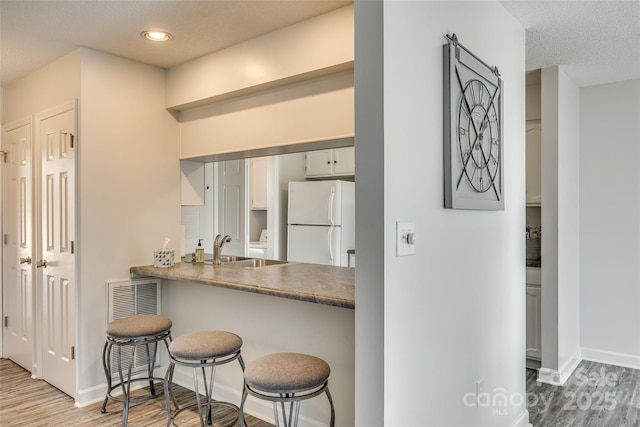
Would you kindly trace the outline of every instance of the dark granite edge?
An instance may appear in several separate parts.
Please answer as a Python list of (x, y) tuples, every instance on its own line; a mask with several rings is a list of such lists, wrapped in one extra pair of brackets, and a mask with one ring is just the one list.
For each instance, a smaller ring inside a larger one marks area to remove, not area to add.
[(180, 280), (203, 284), (227, 289), (236, 290), (265, 295), (331, 306), (350, 309), (355, 309), (355, 305), (353, 301), (339, 298), (327, 297), (313, 294), (287, 291), (268, 287), (256, 286), (243, 283), (237, 283), (220, 280), (201, 278), (194, 276), (189, 277), (179, 274), (172, 274), (173, 268), (157, 268), (150, 266), (134, 266), (129, 268), (131, 276), (140, 277), (155, 277), (170, 280)]

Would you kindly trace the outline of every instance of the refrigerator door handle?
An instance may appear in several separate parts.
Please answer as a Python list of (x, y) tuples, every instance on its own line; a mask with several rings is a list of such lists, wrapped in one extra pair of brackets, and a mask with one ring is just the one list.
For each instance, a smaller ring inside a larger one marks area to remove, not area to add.
[(329, 198), (328, 209), (328, 218), (329, 224), (332, 226), (336, 224), (334, 224), (333, 215), (333, 204), (335, 196), (335, 187), (331, 187), (331, 190)]
[(328, 241), (329, 257), (332, 266), (334, 264), (334, 260), (332, 246), (332, 236), (334, 227), (329, 227), (328, 232)]

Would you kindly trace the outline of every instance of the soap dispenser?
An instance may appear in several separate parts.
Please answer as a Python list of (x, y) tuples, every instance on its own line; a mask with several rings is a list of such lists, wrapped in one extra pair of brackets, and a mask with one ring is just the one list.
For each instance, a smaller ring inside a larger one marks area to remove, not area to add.
[(199, 239), (196, 247), (195, 254), (195, 262), (200, 263), (204, 262), (204, 249), (202, 245), (201, 244), (201, 240), (203, 239)]

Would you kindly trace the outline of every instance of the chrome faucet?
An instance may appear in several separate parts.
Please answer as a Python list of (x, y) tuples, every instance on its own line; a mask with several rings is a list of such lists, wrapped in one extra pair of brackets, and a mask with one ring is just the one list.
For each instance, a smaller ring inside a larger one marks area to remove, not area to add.
[(219, 265), (221, 264), (220, 257), (220, 252), (222, 248), (226, 242), (230, 242), (232, 240), (230, 236), (229, 235), (225, 235), (222, 239), (220, 234), (218, 234), (215, 238), (214, 242), (213, 251), (213, 264), (215, 265)]

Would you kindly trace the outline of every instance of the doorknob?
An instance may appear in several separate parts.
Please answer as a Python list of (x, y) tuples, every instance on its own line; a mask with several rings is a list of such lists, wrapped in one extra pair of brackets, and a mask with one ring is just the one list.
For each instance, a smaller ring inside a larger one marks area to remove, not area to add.
[(45, 260), (40, 260), (36, 262), (36, 267), (39, 268), (46, 268), (47, 266), (47, 261)]
[(32, 261), (30, 257), (26, 257), (24, 258), (19, 258), (19, 264), (31, 264), (31, 260)]

